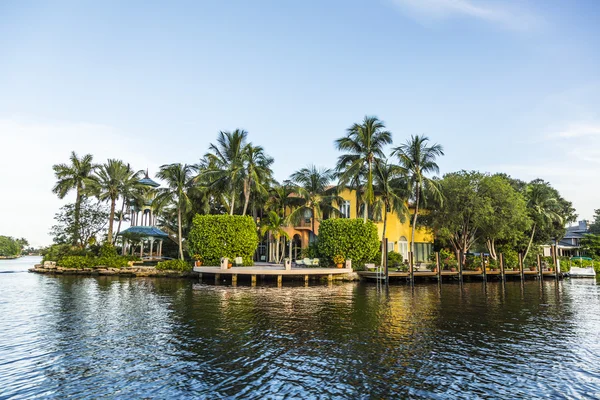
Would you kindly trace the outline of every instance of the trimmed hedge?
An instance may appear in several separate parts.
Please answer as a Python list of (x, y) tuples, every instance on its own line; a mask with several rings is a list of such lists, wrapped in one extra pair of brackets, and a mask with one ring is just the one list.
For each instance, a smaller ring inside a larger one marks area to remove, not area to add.
[(256, 224), (251, 216), (225, 215), (196, 215), (193, 220), (188, 239), (188, 245), (190, 253), (202, 256), (205, 265), (219, 265), (221, 257), (226, 257), (233, 261), (237, 257), (242, 257), (244, 266), (253, 265), (253, 257), (258, 245), (259, 240)]
[(156, 270), (164, 270), (185, 271), (192, 271), (192, 265), (186, 261), (178, 259), (170, 260), (159, 262), (156, 266)]
[(376, 226), (370, 221), (365, 222), (361, 219), (329, 219), (323, 221), (319, 227), (318, 246), (320, 256), (330, 263), (335, 255), (341, 255), (346, 259), (352, 260), (353, 269), (362, 269), (362, 265), (368, 262), (376, 257), (380, 249), (380, 243)]
[(120, 256), (110, 257), (75, 256), (66, 256), (61, 258), (57, 261), (57, 265), (64, 268), (74, 268), (78, 269), (89, 268), (93, 268), (102, 266), (112, 268), (125, 268), (128, 264), (129, 258)]

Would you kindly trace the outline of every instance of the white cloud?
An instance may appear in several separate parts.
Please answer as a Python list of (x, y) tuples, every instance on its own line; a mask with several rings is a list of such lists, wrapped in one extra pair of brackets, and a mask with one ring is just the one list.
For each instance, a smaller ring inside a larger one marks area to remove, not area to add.
[(2, 156), (0, 156), (0, 182), (2, 194), (0, 198), (0, 234), (27, 238), (31, 244), (37, 246), (52, 243), (48, 232), (53, 223), (53, 216), (63, 204), (73, 199), (60, 200), (50, 191), (55, 181), (51, 165), (68, 161), (69, 154), (73, 150), (80, 154), (92, 153), (96, 162), (102, 162), (109, 158), (119, 158), (131, 163), (134, 168), (147, 168), (156, 171), (156, 165), (148, 160), (144, 151), (145, 143), (132, 140), (122, 132), (108, 125), (62, 121), (38, 121), (27, 118), (0, 118), (0, 134), (2, 146)]
[(525, 30), (539, 27), (542, 21), (539, 16), (535, 16), (530, 12), (507, 1), (495, 2), (480, 0), (476, 1), (470, 0), (391, 0), (401, 11), (420, 21), (426, 21), (446, 19), (457, 17), (468, 17), (498, 24), (506, 28), (517, 30)]

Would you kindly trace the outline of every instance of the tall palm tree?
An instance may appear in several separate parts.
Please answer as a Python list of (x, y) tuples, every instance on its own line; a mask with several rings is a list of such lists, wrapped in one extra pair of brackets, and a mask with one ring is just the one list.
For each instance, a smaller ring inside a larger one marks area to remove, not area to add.
[(284, 181), (284, 183), (280, 185), (278, 184), (273, 186), (270, 190), (269, 196), (264, 207), (270, 211), (274, 211), (283, 218), (285, 216), (288, 209), (292, 211), (302, 204), (302, 200), (296, 196), (295, 186), (290, 181)]
[(527, 186), (525, 191), (528, 211), (533, 221), (532, 229), (526, 250), (523, 259), (526, 259), (531, 247), (536, 232), (536, 228), (541, 224), (549, 222), (554, 222), (563, 223), (563, 219), (560, 213), (560, 205), (558, 200), (544, 183), (532, 183)]
[(177, 210), (178, 235), (179, 257), (183, 261), (182, 219), (182, 215), (185, 210), (192, 205), (188, 195), (188, 191), (192, 182), (191, 176), (193, 167), (187, 164), (173, 163), (175, 164), (162, 165), (156, 176), (166, 183), (166, 187), (159, 189), (155, 200), (159, 204), (171, 203), (175, 205)]
[(381, 160), (375, 164), (374, 173), (374, 193), (376, 198), (375, 209), (379, 209), (383, 217), (382, 244), (386, 239), (387, 216), (388, 212), (394, 212), (403, 223), (408, 213), (407, 202), (410, 195), (404, 169), (396, 165), (390, 164), (385, 160)]
[(106, 163), (99, 166), (95, 169), (95, 174), (86, 179), (86, 183), (92, 193), (102, 201), (110, 201), (110, 206), (109, 223), (108, 227), (107, 238), (107, 243), (113, 243), (113, 225), (115, 217), (115, 210), (116, 202), (121, 195), (128, 193), (129, 188), (139, 185), (139, 176), (127, 165), (120, 160), (114, 159), (108, 159)]
[(347, 152), (339, 157), (336, 169), (340, 174), (340, 185), (346, 185), (346, 184), (364, 173), (367, 175), (363, 177), (364, 222), (368, 217), (368, 208), (374, 203), (373, 184), (373, 164), (379, 159), (384, 158), (384, 154), (383, 149), (385, 145), (392, 143), (392, 137), (390, 132), (386, 130), (384, 123), (374, 116), (365, 116), (361, 124), (356, 123), (347, 129), (347, 135), (335, 141), (337, 150)]
[(415, 234), (420, 202), (426, 197), (422, 195), (424, 191), (431, 192), (432, 198), (437, 198), (441, 201), (441, 194), (437, 182), (426, 175), (433, 173), (439, 174), (439, 168), (436, 162), (436, 157), (444, 155), (443, 147), (438, 144), (429, 145), (429, 138), (426, 136), (413, 136), (402, 145), (393, 149), (392, 156), (397, 156), (401, 167), (405, 169), (405, 173), (408, 178), (408, 183), (415, 201), (415, 209), (412, 224), (411, 241), (410, 250), (414, 253)]
[(246, 215), (252, 189), (260, 194), (266, 194), (268, 185), (272, 179), (272, 173), (271, 166), (275, 160), (266, 154), (261, 146), (253, 146), (251, 142), (243, 147), (243, 192), (245, 200), (242, 215)]
[(232, 132), (224, 131), (219, 132), (216, 144), (210, 144), (209, 151), (205, 157), (208, 160), (210, 168), (202, 170), (203, 177), (199, 178), (210, 181), (210, 186), (225, 186), (228, 193), (229, 201), (228, 207), (230, 216), (234, 214), (236, 197), (239, 197), (239, 190), (244, 174), (244, 150), (246, 146), (247, 138), (247, 133), (245, 130), (237, 129)]
[[(74, 210), (74, 221), (75, 227), (74, 231), (78, 233), (80, 229), (80, 219), (81, 203), (86, 187), (85, 182), (90, 176), (96, 167), (93, 163), (93, 157), (90, 153), (85, 155), (81, 158), (78, 158), (77, 154), (73, 151), (70, 156), (70, 164), (58, 164), (53, 166), (53, 168), (57, 181), (52, 190), (61, 200), (72, 190), (76, 190), (76, 198)], [(74, 234), (72, 240), (74, 246), (78, 245), (78, 234)]]
[(295, 184), (294, 189), (295, 193), (301, 198), (301, 205), (293, 210), (289, 216), (290, 221), (294, 223), (299, 222), (308, 210), (311, 216), (311, 229), (316, 235), (315, 228), (315, 220), (323, 218), (323, 212), (327, 211), (333, 214), (339, 213), (339, 210), (333, 206), (334, 202), (339, 204), (341, 200), (337, 195), (335, 187), (329, 186), (334, 174), (330, 169), (317, 168), (313, 165), (301, 169), (291, 175), (291, 181)]
[(276, 262), (279, 262), (280, 241), (282, 236), (283, 237), (289, 240), (289, 236), (282, 227), (285, 225), (285, 220), (279, 215), (274, 211), (269, 211), (265, 219), (262, 220), (260, 230), (261, 236), (263, 236), (267, 233), (269, 234), (270, 238), (275, 240), (275, 254), (270, 254), (272, 260), (273, 255)]
[(120, 211), (116, 212), (116, 217), (118, 221), (117, 231), (113, 241), (113, 245), (120, 232), (122, 222), (127, 219), (127, 215), (125, 212), (126, 203), (141, 196), (145, 187), (139, 183), (139, 179), (143, 171), (134, 172), (128, 163), (127, 166), (127, 173), (129, 176), (122, 180), (122, 184), (120, 190), (120, 196), (122, 200), (122, 203)]

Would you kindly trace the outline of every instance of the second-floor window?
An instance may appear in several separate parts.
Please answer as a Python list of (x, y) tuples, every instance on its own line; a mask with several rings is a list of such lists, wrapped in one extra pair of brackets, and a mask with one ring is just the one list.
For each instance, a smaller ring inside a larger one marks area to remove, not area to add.
[(350, 218), (350, 201), (343, 201), (341, 204), (340, 209), (341, 217), (344, 218)]

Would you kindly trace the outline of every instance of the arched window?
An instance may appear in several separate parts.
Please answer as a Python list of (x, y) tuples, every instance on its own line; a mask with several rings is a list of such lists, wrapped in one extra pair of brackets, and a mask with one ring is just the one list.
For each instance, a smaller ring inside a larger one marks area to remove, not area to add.
[(407, 237), (401, 236), (398, 242), (398, 251), (402, 256), (404, 261), (408, 259), (408, 242), (406, 238)]

